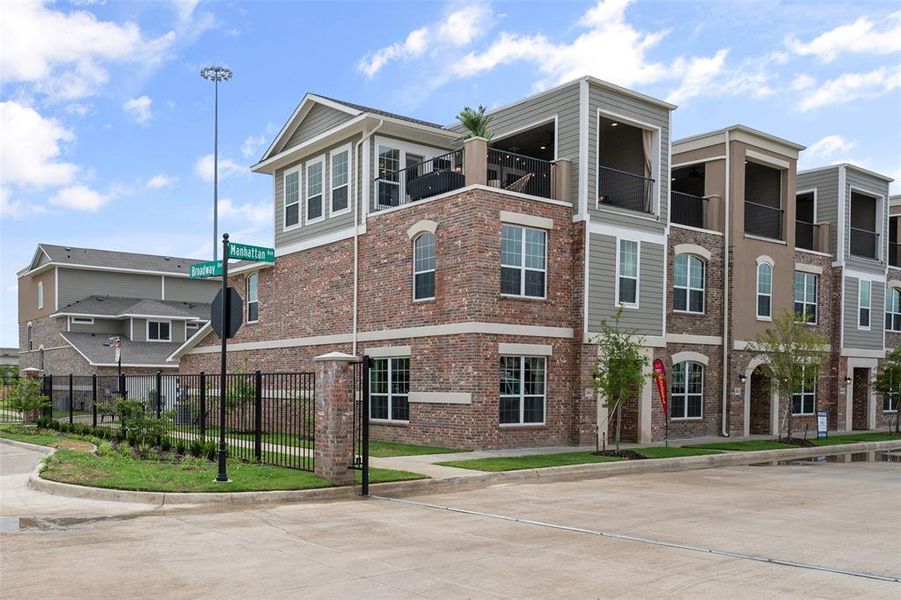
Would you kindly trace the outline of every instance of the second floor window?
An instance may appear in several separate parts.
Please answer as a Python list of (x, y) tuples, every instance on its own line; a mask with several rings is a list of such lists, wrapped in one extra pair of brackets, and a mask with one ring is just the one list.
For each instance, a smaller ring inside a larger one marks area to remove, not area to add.
[(901, 289), (897, 288), (892, 288), (887, 290), (886, 299), (885, 327), (886, 331), (901, 332)]
[(43, 282), (37, 282), (37, 306), (38, 310), (43, 309), (44, 303), (44, 289)]
[(349, 209), (349, 191), (350, 185), (349, 160), (350, 150), (343, 150), (331, 154), (331, 184), (330, 188), (331, 200), (331, 213), (335, 214)]
[(259, 321), (258, 281), (258, 273), (254, 273), (248, 276), (246, 285), (247, 321), (250, 323)]
[(680, 254), (675, 257), (674, 272), (674, 310), (686, 312), (704, 313), (705, 268), (705, 264), (703, 260), (697, 257), (686, 254)]
[(431, 299), (435, 297), (435, 237), (432, 233), (426, 232), (415, 238), (413, 245), (413, 270), (414, 300)]
[(324, 218), (323, 195), (323, 176), (324, 160), (321, 158), (307, 163), (306, 168), (306, 202), (307, 210), (306, 219), (307, 223), (315, 222)]
[(171, 323), (167, 321), (147, 321), (147, 341), (171, 341)]
[(814, 369), (806, 367), (802, 367), (801, 376), (802, 381), (798, 391), (792, 396), (792, 413), (796, 415), (809, 415), (815, 413), (815, 380)]
[(859, 280), (858, 291), (858, 329), (870, 329), (871, 292), (871, 282), (868, 280)]
[(378, 177), (377, 202), (379, 206), (385, 206), (390, 207), (400, 205), (400, 180), (398, 174), (400, 167), (400, 150), (386, 146), (380, 145), (378, 149)]
[(638, 277), (639, 261), (639, 242), (631, 240), (618, 239), (618, 255), (616, 268), (617, 274), (617, 304), (632, 307), (638, 307), (638, 289), (639, 281)]
[(284, 173), (284, 227), (289, 228), (300, 224), (300, 174), (299, 169)]
[(772, 315), (772, 279), (773, 269), (771, 265), (767, 263), (759, 263), (757, 269), (757, 303), (756, 314), (758, 319), (771, 319)]
[(539, 298), (545, 298), (546, 276), (546, 231), (511, 225), (503, 225), (501, 235), (501, 294)]
[(818, 276), (814, 274), (802, 272), (795, 272), (794, 285), (794, 311), (798, 318), (804, 319), (808, 324), (815, 324), (817, 321), (817, 292)]

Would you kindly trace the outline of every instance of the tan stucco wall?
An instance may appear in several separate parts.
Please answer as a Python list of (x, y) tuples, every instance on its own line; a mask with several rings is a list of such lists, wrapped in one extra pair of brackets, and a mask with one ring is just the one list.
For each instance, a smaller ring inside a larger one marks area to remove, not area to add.
[[(55, 310), (54, 304), (56, 295), (55, 284), (55, 269), (52, 268), (35, 276), (24, 276), (18, 279), (18, 322), (20, 323), (49, 315)], [(40, 311), (37, 307), (37, 282), (43, 282), (44, 296), (44, 306)]]

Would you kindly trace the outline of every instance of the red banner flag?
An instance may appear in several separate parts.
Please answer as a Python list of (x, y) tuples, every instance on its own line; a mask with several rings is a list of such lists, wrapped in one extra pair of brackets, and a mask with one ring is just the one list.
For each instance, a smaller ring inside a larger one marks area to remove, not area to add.
[(653, 376), (656, 383), (662, 407), (665, 415), (667, 414), (667, 395), (666, 374), (664, 362), (660, 359), (655, 359), (653, 362)]

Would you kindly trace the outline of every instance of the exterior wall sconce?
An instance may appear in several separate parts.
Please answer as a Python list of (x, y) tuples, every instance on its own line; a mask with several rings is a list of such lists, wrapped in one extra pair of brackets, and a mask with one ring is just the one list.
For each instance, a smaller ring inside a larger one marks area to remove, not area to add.
[(747, 381), (747, 376), (744, 374), (739, 374), (738, 379), (740, 383), (745, 384)]
[(846, 375), (844, 378), (844, 381), (846, 385), (850, 385), (852, 383), (852, 379), (850, 376)]

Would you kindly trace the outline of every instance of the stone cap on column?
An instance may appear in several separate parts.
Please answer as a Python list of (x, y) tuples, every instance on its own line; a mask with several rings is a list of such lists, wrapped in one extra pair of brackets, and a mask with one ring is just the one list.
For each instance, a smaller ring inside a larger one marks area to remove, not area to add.
[(346, 361), (348, 362), (361, 360), (359, 358), (353, 355), (348, 354), (341, 352), (335, 351), (329, 353), (318, 356), (313, 358), (313, 362), (326, 361)]

